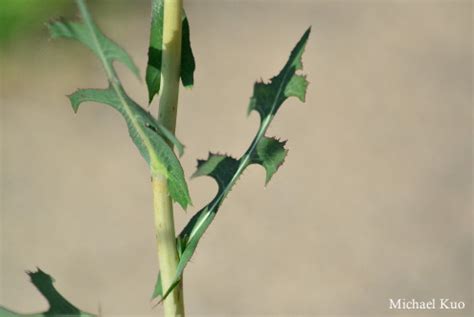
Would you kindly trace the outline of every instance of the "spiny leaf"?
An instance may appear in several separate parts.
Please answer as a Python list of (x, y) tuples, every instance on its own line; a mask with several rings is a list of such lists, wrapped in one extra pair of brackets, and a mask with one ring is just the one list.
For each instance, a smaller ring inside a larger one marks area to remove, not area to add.
[[(161, 73), (163, 34), (163, 29), (164, 9), (163, 0), (152, 0), (152, 13), (150, 37), (150, 44), (148, 52), (148, 62), (146, 72), (146, 81), (148, 89), (149, 99), (150, 104), (155, 95), (159, 93), (161, 82)], [(182, 83), (186, 87), (192, 87), (194, 82), (195, 61), (190, 42), (190, 31), (188, 19), (184, 11), (183, 11), (181, 51), (181, 68), (180, 75)]]
[(96, 316), (92, 314), (84, 312), (79, 309), (72, 304), (57, 291), (53, 284), (54, 280), (50, 275), (38, 268), (36, 272), (27, 272), (33, 284), (44, 297), (47, 301), (49, 305), (49, 309), (45, 312), (33, 314), (20, 314), (7, 309), (3, 307), (0, 307), (0, 317), (14, 317), (29, 316), (29, 317), (38, 316)]
[(209, 153), (209, 156), (207, 160), (198, 160), (197, 171), (193, 175), (193, 177), (202, 176), (206, 175), (211, 177), (215, 179), (219, 186), (219, 190), (224, 189), (226, 185), (230, 182), (236, 171), (239, 165), (239, 161), (232, 157), (219, 154), (215, 154)]
[(308, 83), (305, 76), (294, 74), (302, 68), (302, 64), (301, 59), (304, 48), (310, 33), (310, 28), (304, 34), (293, 50), (287, 63), (277, 76), (273, 77), (268, 83), (258, 82), (254, 83), (254, 92), (249, 104), (248, 113), (254, 110), (259, 113), (262, 121), (270, 116), (275, 114), (286, 99), (292, 96), (297, 97), (304, 102), (306, 90)]
[(288, 97), (292, 96), (296, 97), (301, 100), (299, 101), (305, 102), (305, 100), (306, 90), (308, 85), (308, 81), (306, 80), (306, 76), (300, 75), (294, 75), (289, 82), (285, 88), (284, 94)]
[(261, 120), (259, 129), (250, 146), (239, 160), (227, 156), (210, 154), (207, 160), (198, 160), (198, 168), (194, 176), (205, 175), (213, 177), (219, 185), (219, 191), (213, 200), (193, 216), (177, 238), (185, 245), (178, 263), (176, 275), (172, 283), (165, 292), (161, 288), (161, 293), (155, 292), (156, 296), (162, 296), (161, 301), (165, 299), (179, 282), (186, 266), (194, 253), (198, 243), (206, 230), (212, 222), (218, 211), (223, 201), (247, 166), (251, 164), (260, 164), (266, 169), (266, 184), (268, 182), (283, 162), (287, 153), (284, 147), (285, 143), (273, 138), (266, 137), (265, 134), (278, 109), (288, 97), (295, 96), (303, 101), (306, 92), (307, 82), (304, 76), (299, 75), (295, 72), (302, 68), (301, 57), (310, 32), (309, 28), (304, 34), (291, 53), (289, 60), (279, 74), (268, 83), (259, 82), (254, 85), (254, 93), (250, 101), (249, 111), (254, 110), (259, 112)]
[(266, 171), (266, 180), (265, 182), (267, 185), (271, 178), (276, 172), (283, 163), (288, 151), (284, 148), (286, 141), (282, 142), (274, 138), (264, 137), (258, 141), (255, 149), (252, 153), (251, 162), (262, 165)]
[(129, 135), (148, 164), (153, 176), (164, 175), (167, 179), (170, 195), (173, 200), (177, 202), (185, 209), (191, 202), (182, 167), (170, 146), (166, 143), (165, 139), (176, 145), (179, 153), (183, 152), (183, 145), (175, 138), (173, 134), (164, 127), (146, 111), (128, 96), (120, 83), (113, 65), (113, 60), (120, 60), (133, 69), (131, 60), (125, 52), (101, 33), (99, 29), (93, 22), (83, 0), (77, 0), (83, 21), (79, 23), (62, 21), (49, 23), (49, 29), (53, 37), (65, 37), (77, 40), (90, 48), (100, 59), (106, 72), (109, 83), (108, 89), (80, 89), (69, 96), (73, 108), (76, 113), (81, 102), (90, 101), (107, 104), (117, 110), (124, 118), (128, 127)]

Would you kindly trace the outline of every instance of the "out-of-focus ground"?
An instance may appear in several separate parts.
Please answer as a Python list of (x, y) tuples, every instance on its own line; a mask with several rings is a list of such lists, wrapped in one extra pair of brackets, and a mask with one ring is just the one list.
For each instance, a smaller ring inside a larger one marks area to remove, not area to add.
[[(238, 183), (205, 236), (185, 274), (185, 296), (189, 315), (377, 316), (473, 316), (472, 233), (472, 1), (186, 1), (197, 68), (194, 89), (181, 91), (177, 136), (187, 145), (183, 163), (188, 177), (194, 172), (196, 158), (205, 158), (209, 150), (241, 155), (257, 129), (258, 117), (245, 115), (254, 80), (274, 76), (284, 64), (292, 47), (310, 24), (313, 30), (303, 59), (310, 83), (305, 105), (291, 99), (282, 108), (268, 133), (288, 140), (290, 152), (284, 166), (264, 190), (264, 170), (252, 166)], [(97, 59), (79, 44), (67, 41), (49, 42), (44, 31), (30, 38), (18, 36), (1, 55), (1, 270), (0, 305), (26, 312), (45, 310), (46, 304), (23, 271), (38, 266), (53, 275), (61, 292), (80, 308), (95, 313), (100, 305), (104, 316), (158, 315), (162, 309), (152, 310), (149, 298), (158, 268), (155, 250), (149, 171), (128, 137), (122, 117), (104, 105), (86, 104), (74, 115), (65, 96), (77, 88), (106, 87), (106, 81)], [(103, 30), (130, 52), (144, 74), (148, 38), (149, 2), (102, 1), (93, 12)], [(467, 303), (464, 311), (389, 312), (388, 298), (418, 299), (449, 298)], [(177, 207), (176, 214), (179, 229), (193, 213), (215, 195), (216, 186), (211, 179), (199, 178), (189, 181), (194, 206), (186, 214)], [(143, 106), (146, 102), (146, 88), (121, 66), (116, 66), (129, 92)]]

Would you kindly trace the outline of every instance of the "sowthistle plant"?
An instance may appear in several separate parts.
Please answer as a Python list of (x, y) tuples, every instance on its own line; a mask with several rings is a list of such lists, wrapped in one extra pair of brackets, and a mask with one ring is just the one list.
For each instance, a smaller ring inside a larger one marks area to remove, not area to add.
[[(80, 89), (68, 96), (74, 112), (78, 111), (81, 104), (88, 101), (106, 104), (119, 112), (125, 120), (131, 138), (149, 167), (152, 180), (157, 247), (160, 269), (152, 299), (159, 298), (164, 307), (165, 316), (185, 316), (182, 283), (184, 270), (192, 257), (200, 240), (219, 210), (224, 200), (246, 168), (252, 164), (259, 164), (265, 168), (267, 184), (283, 162), (287, 154), (285, 142), (266, 135), (267, 130), (282, 104), (290, 97), (296, 97), (304, 102), (308, 83), (305, 76), (299, 73), (302, 68), (302, 55), (311, 30), (305, 32), (292, 51), (287, 62), (279, 73), (267, 82), (255, 82), (247, 113), (257, 111), (260, 117), (260, 126), (248, 148), (238, 159), (225, 155), (210, 153), (207, 159), (198, 161), (197, 170), (193, 176), (210, 176), (218, 183), (217, 195), (193, 216), (181, 232), (176, 236), (173, 215), (173, 202), (179, 203), (185, 210), (192, 202), (181, 164), (173, 149), (181, 156), (183, 152), (183, 144), (174, 136), (178, 103), (179, 81), (186, 87), (192, 87), (194, 80), (195, 61), (191, 47), (189, 24), (183, 8), (182, 0), (152, 0), (152, 17), (146, 76), (149, 104), (159, 95), (159, 112), (156, 117), (135, 102), (127, 93), (115, 71), (114, 62), (121, 62), (139, 78), (139, 71), (127, 52), (103, 34), (90, 15), (84, 0), (76, 0), (81, 17), (80, 21), (54, 20), (47, 25), (52, 38), (68, 38), (79, 42), (89, 48), (102, 63), (109, 86), (104, 89)], [(52, 278), (38, 268), (38, 272), (29, 272), (32, 282), (49, 302), (50, 308), (42, 315), (88, 315), (72, 305), (55, 290)], [(4, 316), (17, 316), (13, 312), (3, 309), (0, 314)]]

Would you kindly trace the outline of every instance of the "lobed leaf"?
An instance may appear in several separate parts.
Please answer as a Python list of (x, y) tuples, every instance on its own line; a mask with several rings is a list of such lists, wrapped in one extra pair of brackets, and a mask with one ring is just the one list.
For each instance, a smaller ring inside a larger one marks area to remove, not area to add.
[(286, 99), (293, 96), (304, 102), (308, 83), (305, 77), (296, 73), (302, 66), (301, 58), (310, 32), (309, 28), (303, 35), (291, 53), (288, 61), (278, 75), (274, 77), (267, 83), (259, 82), (255, 83), (253, 94), (250, 100), (249, 112), (255, 110), (260, 114), (261, 121), (259, 129), (250, 146), (239, 160), (231, 157), (217, 154), (209, 154), (208, 160), (199, 160), (197, 170), (194, 176), (209, 176), (215, 179), (219, 186), (218, 192), (214, 199), (193, 216), (177, 238), (181, 243), (181, 250), (176, 275), (173, 282), (163, 294), (163, 287), (154, 293), (154, 297), (161, 296), (164, 300), (179, 282), (186, 266), (194, 253), (198, 243), (206, 230), (212, 222), (225, 198), (249, 164), (260, 164), (266, 169), (266, 184), (283, 163), (287, 153), (284, 147), (285, 143), (274, 138), (266, 137), (265, 134), (277, 111)]
[(308, 84), (305, 76), (296, 74), (296, 71), (302, 69), (302, 64), (301, 60), (305, 45), (310, 33), (310, 27), (304, 34), (290, 54), (290, 58), (284, 67), (277, 76), (273, 77), (268, 83), (258, 82), (254, 83), (254, 92), (249, 104), (248, 113), (252, 111), (256, 111), (260, 114), (261, 120), (268, 119), (271, 115), (275, 115), (280, 107), (287, 98), (292, 96), (297, 97), (303, 102), (305, 99), (305, 95)]
[(207, 160), (198, 160), (197, 170), (192, 177), (203, 176), (207, 175), (215, 179), (219, 186), (219, 191), (224, 190), (225, 186), (230, 182), (236, 171), (239, 165), (239, 161), (236, 159), (229, 156), (209, 153), (209, 156)]
[(3, 307), (0, 307), (0, 317), (23, 317), (30, 316), (28, 317), (53, 316), (87, 316), (91, 317), (96, 315), (84, 312), (79, 309), (72, 304), (57, 291), (53, 284), (54, 280), (50, 275), (38, 268), (36, 272), (27, 272), (33, 285), (34, 285), (47, 301), (49, 305), (49, 309), (44, 312), (32, 314), (23, 314), (17, 313)]
[(299, 101), (305, 102), (305, 96), (308, 83), (305, 76), (301, 75), (294, 75), (290, 80), (286, 87), (285, 88), (284, 95), (288, 97), (292, 96), (296, 97), (301, 100)]
[(181, 156), (184, 146), (176, 139), (174, 135), (127, 95), (120, 82), (113, 66), (113, 61), (118, 60), (122, 62), (135, 72), (135, 66), (126, 52), (106, 37), (93, 22), (83, 0), (77, 0), (83, 22), (56, 21), (49, 24), (49, 29), (53, 38), (63, 37), (77, 40), (91, 49), (101, 61), (107, 74), (109, 85), (108, 89), (79, 89), (68, 97), (75, 113), (82, 102), (90, 101), (102, 103), (110, 106), (119, 112), (126, 122), (130, 136), (142, 156), (148, 164), (153, 176), (164, 175), (167, 179), (170, 195), (174, 201), (178, 202), (184, 209), (191, 203), (188, 189), (181, 164), (167, 141), (175, 145)]
[(267, 184), (278, 169), (283, 163), (288, 152), (285, 148), (286, 141), (280, 141), (274, 138), (264, 137), (260, 139), (251, 155), (251, 162), (253, 163), (262, 165), (265, 169), (266, 173), (266, 179), (265, 183)]
[[(164, 0), (152, 0), (152, 13), (150, 37), (150, 44), (148, 52), (148, 60), (146, 72), (146, 80), (149, 98), (149, 103), (151, 103), (154, 96), (159, 93), (161, 85), (161, 71), (163, 43)], [(195, 61), (190, 42), (190, 31), (189, 22), (184, 11), (183, 11), (181, 51), (181, 65), (180, 76), (183, 86), (188, 87), (193, 87), (194, 81)]]

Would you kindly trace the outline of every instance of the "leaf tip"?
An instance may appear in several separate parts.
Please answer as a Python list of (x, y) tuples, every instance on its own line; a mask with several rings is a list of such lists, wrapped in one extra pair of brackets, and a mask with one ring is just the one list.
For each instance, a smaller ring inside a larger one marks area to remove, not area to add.
[(148, 106), (151, 106), (154, 96), (154, 94), (150, 91), (149, 90), (148, 99)]
[(192, 83), (188, 84), (184, 84), (183, 82), (183, 87), (188, 90), (192, 90), (194, 86), (194, 84)]
[(69, 99), (72, 108), (75, 114), (76, 113), (77, 113), (79, 108), (80, 102), (81, 101), (77, 100), (75, 94), (76, 96), (77, 91), (71, 94), (65, 96)]
[(310, 25), (306, 30), (303, 35), (301, 39), (301, 42), (307, 43), (306, 42), (308, 39), (312, 29), (312, 25)]

